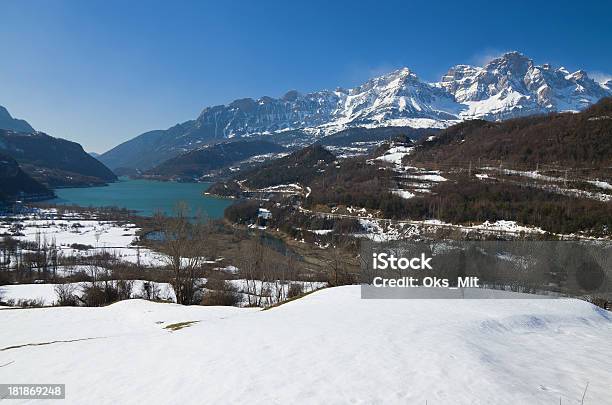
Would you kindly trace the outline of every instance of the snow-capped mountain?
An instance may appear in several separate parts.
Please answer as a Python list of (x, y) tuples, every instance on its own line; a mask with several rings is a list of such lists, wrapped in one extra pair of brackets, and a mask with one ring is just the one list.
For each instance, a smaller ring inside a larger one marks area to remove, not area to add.
[(348, 126), (393, 126), (434, 127), (446, 126), (449, 121), (457, 120), (458, 106), (453, 96), (441, 88), (422, 81), (411, 71), (407, 68), (402, 68), (389, 74), (370, 80), (364, 84), (348, 91), (337, 106), (331, 121), (324, 128), (336, 129)]
[(100, 159), (112, 168), (131, 167), (146, 169), (180, 153), (194, 149), (206, 144), (229, 138), (266, 134), (276, 134), (297, 129), (315, 136), (323, 136), (351, 127), (407, 126), (418, 128), (443, 128), (463, 120), (478, 118), (496, 120), (555, 111), (579, 111), (607, 96), (612, 96), (612, 80), (599, 84), (581, 70), (571, 73), (562, 67), (556, 68), (546, 64), (540, 66), (519, 52), (509, 52), (483, 66), (454, 65), (438, 82), (427, 83), (406, 67), (373, 79), (352, 89), (325, 90), (306, 94), (290, 91), (280, 98), (264, 97), (255, 100), (250, 98), (240, 99), (229, 104), (205, 108), (198, 118), (178, 125), (165, 131), (151, 131), (122, 144), (103, 154)]
[(280, 98), (263, 97), (257, 100), (248, 98), (238, 100), (226, 105), (205, 108), (195, 122), (195, 127), (200, 131), (204, 130), (214, 138), (226, 138), (294, 129), (307, 129), (319, 133), (331, 133), (350, 126), (379, 126), (402, 125), (422, 127), (441, 127), (448, 121), (456, 120), (459, 109), (452, 95), (441, 88), (422, 81), (406, 67), (383, 76), (372, 79), (360, 86), (347, 90), (339, 88), (333, 91), (326, 90), (302, 95), (293, 89)]
[(491, 61), (483, 67), (460, 65), (451, 68), (440, 82), (428, 83), (421, 80), (409, 68), (403, 68), (380, 77), (374, 78), (359, 86), (348, 90), (322, 91), (306, 94), (291, 91), (281, 98), (262, 97), (258, 100), (248, 99), (237, 100), (228, 105), (206, 108), (196, 121), (196, 126), (209, 128), (214, 137), (229, 137), (290, 129), (307, 128), (336, 130), (341, 127), (354, 126), (379, 126), (402, 125), (424, 127), (440, 127), (456, 121), (470, 118), (503, 119), (524, 115), (554, 111), (579, 111), (605, 97), (612, 95), (610, 88), (612, 80), (603, 85), (588, 77), (587, 73), (581, 70), (571, 73), (562, 67), (554, 68), (548, 64), (539, 66), (525, 56), (517, 52), (511, 52)]
[(267, 133), (282, 130), (298, 128), (315, 127), (328, 123), (333, 118), (337, 108), (346, 96), (342, 91), (325, 91), (306, 94), (300, 94), (296, 91), (290, 91), (281, 98), (263, 97), (257, 100), (249, 98), (236, 100), (229, 104), (205, 108), (195, 122), (194, 126), (197, 131), (205, 131), (213, 138), (228, 138), (258, 133)]
[(528, 58), (517, 52), (511, 52), (491, 61), (483, 67), (460, 65), (451, 68), (439, 83), (432, 84), (441, 87), (454, 96), (455, 101), (461, 104), (459, 119), (480, 118), (496, 120), (526, 115), (556, 111), (579, 111), (605, 97), (612, 95), (610, 89), (594, 81), (582, 70), (571, 73), (562, 67), (554, 68), (548, 64), (537, 66)]

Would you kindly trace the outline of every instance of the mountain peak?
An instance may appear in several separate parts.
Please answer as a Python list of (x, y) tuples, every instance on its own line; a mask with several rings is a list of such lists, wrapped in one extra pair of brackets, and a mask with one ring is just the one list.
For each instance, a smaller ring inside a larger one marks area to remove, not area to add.
[(532, 60), (519, 51), (510, 51), (505, 53), (500, 56), (495, 58), (488, 62), (489, 63), (497, 61), (518, 62), (522, 63), (531, 62), (532, 62)]
[(402, 79), (409, 78), (418, 79), (417, 75), (410, 69), (407, 67), (403, 67), (393, 71), (386, 75), (386, 76), (394, 78), (398, 78)]
[(579, 80), (587, 79), (588, 77), (587, 72), (583, 70), (579, 70), (569, 75), (568, 78), (569, 79), (578, 81)]
[(511, 60), (512, 59), (522, 59), (531, 60), (522, 53), (518, 51), (510, 51), (505, 53), (500, 57), (503, 59)]
[(30, 125), (27, 121), (19, 119), (13, 118), (6, 108), (0, 105), (0, 129), (9, 130), (19, 132), (26, 132), (30, 133), (36, 131)]
[(406, 76), (411, 74), (413, 72), (407, 67), (403, 67), (401, 68), (396, 70), (396, 72), (400, 75)]
[(533, 61), (521, 53), (516, 51), (512, 51), (504, 54), (500, 57), (494, 59), (487, 63), (484, 68), (489, 71), (494, 70), (498, 70), (504, 73), (517, 74), (525, 74), (533, 65)]
[(294, 101), (298, 98), (299, 94), (297, 90), (291, 90), (287, 92), (285, 94), (282, 98), (284, 101)]

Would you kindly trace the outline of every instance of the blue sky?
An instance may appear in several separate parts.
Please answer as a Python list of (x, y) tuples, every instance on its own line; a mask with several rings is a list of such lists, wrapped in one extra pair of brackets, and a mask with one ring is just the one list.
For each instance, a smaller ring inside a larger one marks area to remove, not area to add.
[(240, 97), (279, 96), (291, 88), (305, 92), (324, 88), (349, 87), (375, 75), (406, 65), (425, 80), (436, 80), (452, 65), (460, 63), (477, 64), (506, 50), (519, 50), (536, 61), (607, 74), (612, 72), (612, 3), (608, 1), (505, 2), (409, 1), (187, 1), (122, 1), (2, 0), (0, 4), (0, 101), (14, 116), (28, 120), (36, 129), (79, 142), (89, 151), (102, 152), (147, 130), (165, 128), (197, 116), (203, 107), (227, 102)]

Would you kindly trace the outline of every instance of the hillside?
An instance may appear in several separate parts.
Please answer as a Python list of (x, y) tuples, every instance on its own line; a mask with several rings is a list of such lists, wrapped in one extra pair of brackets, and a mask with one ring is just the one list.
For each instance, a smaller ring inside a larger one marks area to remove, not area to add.
[(53, 197), (53, 192), (43, 185), (33, 179), (21, 169), (16, 161), (9, 156), (0, 153), (0, 203), (17, 199), (26, 200), (33, 200), (51, 198)]
[(326, 146), (356, 146), (362, 143), (379, 143), (396, 137), (402, 135), (407, 136), (415, 140), (419, 139), (425, 135), (430, 135), (438, 132), (438, 129), (402, 127), (398, 127), (390, 126), (391, 127), (371, 128), (352, 128), (346, 129), (320, 139), (319, 144)]
[(0, 151), (13, 157), (28, 174), (39, 181), (51, 187), (100, 185), (116, 180), (116, 176), (102, 163), (85, 152), (81, 146), (77, 143), (59, 138), (52, 137), (41, 132), (27, 133), (21, 133), (4, 130), (0, 130)]
[(201, 142), (194, 144), (189, 148), (183, 147), (174, 147), (172, 143), (174, 139), (185, 135), (194, 129), (193, 121), (188, 121), (181, 124), (178, 124), (166, 130), (155, 130), (144, 133), (130, 140), (125, 142), (102, 154), (97, 158), (107, 166), (114, 171), (118, 169), (132, 169), (147, 170), (166, 160), (206, 144)]
[[(518, 119), (500, 123), (471, 121), (457, 125), (435, 136), (425, 138), (416, 145), (411, 140), (399, 136), (373, 150), (370, 155), (340, 159), (324, 158), (330, 153), (317, 144), (286, 157), (235, 175), (232, 180), (215, 184), (207, 192), (217, 195), (271, 199), (292, 208), (299, 201), (303, 208), (319, 213), (342, 211), (356, 219), (354, 208), (387, 219), (403, 221), (437, 220), (449, 227), (508, 221), (557, 234), (581, 234), (609, 238), (612, 222), (612, 211), (609, 203), (612, 199), (609, 171), (610, 147), (607, 119), (600, 119), (606, 111), (607, 99), (582, 114), (559, 114)], [(507, 152), (527, 147), (531, 143), (546, 148), (548, 154), (528, 170), (522, 168), (531, 162), (526, 159), (511, 161)], [(274, 218), (269, 225), (291, 232), (292, 225), (299, 228), (302, 214), (291, 209), (285, 212), (270, 205)], [(231, 220), (259, 215), (253, 206), (239, 204), (226, 211), (226, 217)], [(471, 166), (469, 152), (459, 149), (471, 145), (476, 150), (491, 145), (492, 154), (472, 155)], [(494, 155), (500, 145), (505, 147), (504, 169), (499, 169), (498, 155)], [(548, 135), (554, 140), (541, 143), (533, 137), (547, 133), (564, 135)], [(472, 134), (485, 128), (494, 128), (497, 132), (483, 132), (482, 137), (471, 140)], [(439, 151), (456, 153), (434, 158), (429, 155)], [(592, 143), (590, 148), (577, 149), (580, 140), (586, 140), (583, 146)], [(521, 131), (526, 131), (528, 139), (521, 140)], [(487, 135), (494, 139), (489, 145)], [(536, 122), (535, 130), (529, 125)], [(319, 152), (322, 156), (312, 157)]]
[(246, 141), (226, 142), (217, 144), (207, 147), (189, 152), (170, 159), (144, 173), (148, 175), (168, 177), (174, 178), (189, 179), (198, 178), (213, 171), (225, 168), (254, 156), (281, 152), (286, 149), (281, 146), (270, 142), (257, 140), (253, 141), (245, 140)]
[(294, 152), (287, 156), (276, 159), (235, 175), (232, 180), (214, 184), (206, 191), (211, 194), (230, 196), (237, 196), (251, 188), (258, 189), (273, 186), (297, 184), (307, 184), (317, 176), (328, 164), (336, 159), (334, 155), (320, 145), (316, 144)]
[(254, 187), (265, 187), (280, 184), (285, 184), (297, 182), (307, 182), (317, 174), (318, 170), (318, 166), (331, 162), (335, 160), (335, 156), (320, 145), (314, 145), (293, 153), (285, 157), (275, 160), (242, 175), (240, 177), (246, 180), (247, 184)]
[[(53, 308), (0, 310), (4, 324), (13, 326), (0, 333), (0, 347), (4, 348), (0, 379), (9, 382), (19, 376), (26, 381), (57, 381), (66, 384), (66, 399), (71, 403), (95, 402), (99, 404), (136, 403), (244, 403), (246, 398), (251, 404), (292, 403), (525, 404), (569, 404), (579, 404), (584, 393), (584, 404), (607, 404), (612, 376), (612, 319), (608, 312), (576, 299), (520, 299), (410, 300), (361, 300), (359, 285), (325, 289), (267, 311), (251, 308), (185, 306), (136, 300), (129, 300), (98, 308)], [(510, 292), (509, 299), (519, 296)]]
[(436, 162), (446, 164), (465, 165), (468, 161), (485, 163), (502, 164), (511, 166), (522, 165), (534, 167), (538, 165), (555, 165), (568, 168), (591, 167), (612, 167), (612, 98), (606, 98), (581, 113), (553, 113), (546, 115), (518, 118), (500, 122), (490, 122), (479, 120), (469, 121), (455, 125), (441, 132), (432, 140), (422, 141), (420, 147), (409, 157), (412, 162)]

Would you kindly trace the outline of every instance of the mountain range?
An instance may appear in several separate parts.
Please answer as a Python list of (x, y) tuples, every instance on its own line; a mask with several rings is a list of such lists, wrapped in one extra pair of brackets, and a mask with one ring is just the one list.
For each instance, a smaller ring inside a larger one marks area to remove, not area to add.
[[(529, 115), (561, 111), (580, 111), (604, 97), (612, 95), (612, 80), (602, 83), (595, 81), (583, 71), (570, 72), (562, 67), (554, 67), (548, 64), (538, 65), (520, 52), (508, 52), (483, 66), (455, 65), (439, 81), (431, 83), (422, 80), (407, 67), (373, 79), (351, 89), (324, 90), (305, 94), (293, 90), (278, 98), (264, 96), (256, 100), (249, 98), (236, 100), (228, 104), (205, 108), (198, 117), (167, 129), (147, 132), (117, 146), (98, 158), (112, 169), (125, 168), (148, 169), (172, 157), (211, 144), (235, 138), (274, 135), (274, 139), (285, 145), (295, 142), (295, 130), (308, 144), (318, 138), (352, 128), (372, 128), (389, 126), (419, 128), (445, 128), (462, 121), (478, 118), (493, 121)], [(283, 143), (283, 133), (292, 134)]]

